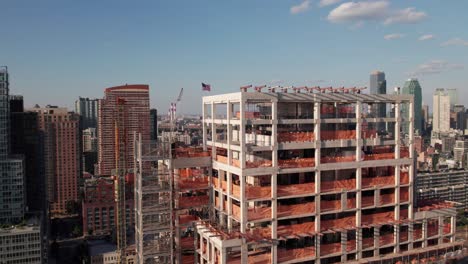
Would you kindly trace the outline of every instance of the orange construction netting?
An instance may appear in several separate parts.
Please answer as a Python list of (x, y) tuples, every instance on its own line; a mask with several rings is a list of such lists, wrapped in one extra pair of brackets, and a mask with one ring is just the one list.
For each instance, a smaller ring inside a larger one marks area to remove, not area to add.
[(321, 140), (332, 140), (351, 139), (356, 139), (356, 131), (354, 130), (334, 130), (330, 131), (322, 131), (320, 132), (320, 136)]
[(179, 246), (183, 249), (194, 249), (195, 247), (194, 241), (194, 237), (184, 237), (180, 239), (180, 244)]
[(343, 252), (342, 251), (341, 243), (332, 243), (330, 244), (321, 244), (320, 247), (320, 256), (323, 256), (331, 254)]
[(292, 249), (288, 249), (278, 248), (277, 254), (277, 258), (278, 262), (285, 262), (287, 261), (301, 259), (315, 256), (315, 247), (311, 246), (313, 247), (296, 248)]
[(356, 161), (356, 156), (352, 155), (351, 156), (333, 157), (322, 157), (321, 159), (321, 163), (335, 163), (340, 162), (338, 163), (345, 162), (351, 162)]
[(352, 229), (356, 227), (356, 219), (353, 215), (348, 217), (340, 218), (339, 219), (327, 220), (322, 220), (320, 223), (320, 230), (323, 231), (338, 229)]
[(341, 208), (341, 200), (335, 200), (329, 201), (325, 200), (321, 200), (320, 203), (320, 210), (324, 212), (327, 211), (331, 211), (340, 210)]
[(368, 188), (376, 186), (380, 186), (395, 185), (395, 178), (392, 174), (392, 176), (385, 176), (367, 177), (363, 177), (362, 180), (362, 188)]
[(278, 218), (282, 217), (298, 215), (309, 214), (315, 212), (315, 202), (308, 202), (306, 203), (290, 205), (278, 205), (277, 212), (277, 216)]
[(395, 194), (393, 193), (389, 193), (391, 194), (384, 194), (380, 195), (380, 199), (379, 204), (382, 205), (391, 204), (395, 203)]
[(452, 208), (454, 207), (454, 204), (450, 202), (445, 202), (429, 201), (423, 202), (425, 201), (421, 201), (418, 205), (418, 211), (429, 211), (437, 209), (441, 209)]
[(177, 158), (183, 158), (190, 157), (188, 158), (195, 157), (207, 157), (211, 156), (211, 153), (207, 151), (203, 151), (203, 148), (193, 147), (189, 147), (191, 148), (175, 148), (174, 151), (174, 156)]
[[(277, 236), (280, 237), (296, 236), (300, 234), (311, 234), (315, 233), (315, 222), (308, 222), (306, 223), (297, 224), (289, 225), (282, 225), (278, 226), (277, 231)], [(251, 239), (256, 240), (267, 239), (271, 239), (271, 227), (265, 227), (263, 228), (257, 228), (251, 229), (248, 235)]]
[(195, 255), (191, 254), (193, 255), (182, 255), (182, 264), (191, 264), (195, 263)]
[(374, 196), (362, 196), (361, 199), (361, 205), (362, 207), (373, 206), (375, 202), (375, 200)]
[(400, 184), (409, 184), (409, 173), (407, 172), (400, 172)]
[(315, 183), (304, 183), (302, 184), (282, 185), (278, 185), (277, 188), (277, 193), (278, 197), (288, 196), (293, 195), (310, 194), (315, 193)]
[(313, 158), (295, 158), (297, 159), (279, 160), (278, 159), (278, 164), (280, 168), (291, 168), (310, 167), (314, 167), (315, 165), (315, 159)]
[(362, 215), (362, 224), (365, 225), (381, 224), (389, 222), (394, 222), (394, 212), (392, 211), (388, 212), (386, 212), (376, 213), (368, 215)]
[(363, 249), (367, 248), (374, 247), (374, 237), (370, 237), (366, 238), (363, 238), (362, 241), (362, 247)]
[(356, 179), (340, 179), (342, 180), (326, 181), (322, 181), (321, 184), (320, 188), (321, 192), (333, 191), (344, 190), (351, 190), (356, 189)]
[(386, 245), (391, 244), (394, 242), (394, 237), (393, 233), (388, 234), (382, 235), (379, 238), (379, 245), (382, 246)]
[(314, 132), (281, 132), (279, 133), (278, 134), (278, 141), (279, 143), (286, 142), (307, 142), (314, 141), (315, 137)]
[(196, 216), (192, 215), (188, 215), (184, 214), (185, 215), (179, 215), (179, 224), (184, 225), (182, 224), (186, 224), (191, 222), (200, 220), (200, 218)]
[(400, 202), (405, 202), (409, 201), (409, 194), (408, 187), (403, 187), (405, 188), (400, 188)]
[(205, 188), (209, 186), (208, 181), (209, 183), (209, 177), (205, 176), (206, 177), (201, 176), (203, 177), (191, 178), (179, 179), (178, 184), (179, 188), (182, 189), (188, 189)]
[(209, 201), (209, 196), (205, 195), (201, 195), (203, 196), (185, 196), (179, 197), (179, 208), (188, 208), (198, 206), (208, 205)]

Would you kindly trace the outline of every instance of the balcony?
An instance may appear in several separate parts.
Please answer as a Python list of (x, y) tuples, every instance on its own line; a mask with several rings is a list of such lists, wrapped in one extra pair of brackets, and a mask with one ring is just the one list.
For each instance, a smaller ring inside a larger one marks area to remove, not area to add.
[(315, 202), (310, 202), (306, 203), (289, 205), (278, 205), (277, 212), (277, 217), (279, 218), (293, 216), (298, 216), (306, 214), (311, 214), (315, 212)]
[(311, 142), (315, 140), (315, 137), (314, 132), (282, 132), (278, 133), (278, 143), (295, 142)]
[(295, 158), (297, 159), (278, 160), (278, 164), (280, 168), (298, 168), (315, 167), (315, 159), (313, 158)]
[(395, 177), (393, 176), (378, 176), (374, 177), (363, 177), (362, 180), (362, 187), (363, 189), (370, 188), (374, 188), (386, 186), (394, 186), (395, 184)]
[(313, 194), (315, 193), (315, 183), (311, 182), (313, 183), (294, 184), (288, 185), (278, 185), (277, 188), (277, 193), (278, 197), (283, 197), (300, 195)]
[(315, 247), (311, 246), (309, 247), (300, 248), (288, 249), (278, 248), (277, 255), (277, 259), (279, 263), (294, 260), (298, 260), (307, 258), (311, 258), (315, 256)]
[(339, 179), (341, 180), (326, 181), (322, 181), (321, 183), (320, 190), (322, 193), (327, 192), (335, 192), (345, 190), (352, 190), (356, 189), (356, 179)]

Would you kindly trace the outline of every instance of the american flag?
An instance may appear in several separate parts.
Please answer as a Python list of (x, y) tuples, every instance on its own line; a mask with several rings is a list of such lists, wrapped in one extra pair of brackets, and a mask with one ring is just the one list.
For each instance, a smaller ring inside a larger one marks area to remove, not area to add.
[(211, 85), (209, 84), (202, 83), (202, 91), (211, 91)]

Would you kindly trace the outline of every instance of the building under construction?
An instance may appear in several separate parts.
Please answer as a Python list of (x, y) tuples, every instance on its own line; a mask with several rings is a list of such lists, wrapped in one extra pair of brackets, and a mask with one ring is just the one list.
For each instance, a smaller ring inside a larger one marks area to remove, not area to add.
[[(335, 263), (410, 262), (436, 259), (462, 247), (454, 240), (456, 211), (447, 203), (418, 207), (413, 203), (414, 161), (413, 97), (406, 95), (377, 95), (361, 94), (357, 88), (301, 88), (261, 91), (261, 86), (250, 93), (245, 86), (241, 92), (203, 97), (204, 144), (211, 149), (213, 160), (212, 188), (213, 192), (214, 222), (199, 222), (196, 227), (197, 233), (195, 239), (198, 249), (196, 259), (198, 263)], [(378, 117), (371, 112), (375, 105), (394, 110), (392, 115)], [(402, 107), (410, 109), (409, 119), (400, 115)], [(402, 125), (409, 125), (409, 136), (400, 133)], [(388, 132), (377, 132), (376, 127), (386, 127)]]
[[(359, 89), (301, 88), (261, 91), (262, 86), (251, 92), (245, 87), (238, 93), (203, 97), (203, 111), (204, 151), (194, 148), (179, 148), (170, 143), (152, 142), (136, 139), (135, 148), (135, 219), (137, 263), (357, 263), (390, 263), (437, 259), (461, 249), (461, 244), (455, 241), (455, 210), (450, 203), (429, 204), (419, 207), (415, 205), (413, 188), (414, 176), (414, 134), (404, 135), (400, 133), (402, 125), (408, 125), (413, 132), (413, 115), (406, 119), (399, 114), (403, 106), (413, 109), (413, 97), (406, 95), (373, 95), (361, 94)], [(376, 105), (394, 110), (392, 115), (376, 117), (372, 112)], [(387, 132), (377, 132), (377, 127), (387, 127)]]

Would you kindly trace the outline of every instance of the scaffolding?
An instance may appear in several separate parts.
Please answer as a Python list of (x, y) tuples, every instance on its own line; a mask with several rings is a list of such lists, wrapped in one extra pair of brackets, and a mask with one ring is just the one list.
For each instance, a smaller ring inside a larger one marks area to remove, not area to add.
[(137, 263), (172, 263), (174, 252), (174, 242), (173, 235), (174, 225), (173, 212), (172, 174), (170, 169), (171, 163), (171, 150), (169, 142), (146, 142), (141, 140), (141, 134), (137, 137), (135, 136), (135, 236), (137, 259)]

